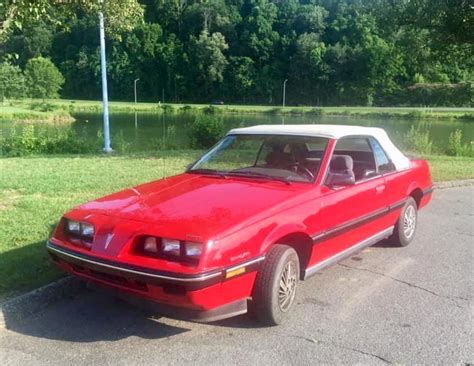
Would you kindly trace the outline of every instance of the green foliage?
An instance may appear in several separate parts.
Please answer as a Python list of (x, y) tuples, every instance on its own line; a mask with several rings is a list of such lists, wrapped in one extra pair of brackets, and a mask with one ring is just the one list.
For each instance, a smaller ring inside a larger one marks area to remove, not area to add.
[(402, 103), (409, 100), (411, 105), (415, 105), (424, 106), (428, 105), (433, 106), (468, 106), (472, 105), (474, 98), (474, 83), (470, 82), (454, 84), (445, 83), (445, 84), (438, 83), (426, 84), (416, 84), (405, 89), (400, 92), (395, 103)]
[(5, 62), (0, 64), (0, 103), (6, 98), (19, 98), (25, 96), (25, 84), (23, 75), (19, 67), (11, 65)]
[(120, 38), (121, 33), (131, 31), (136, 24), (141, 22), (143, 18), (143, 9), (137, 0), (117, 0), (100, 2), (96, 0), (83, 0), (76, 2), (66, 2), (63, 0), (8, 0), (0, 4), (0, 17), (3, 23), (0, 29), (0, 38), (13, 30), (21, 30), (26, 29), (31, 25), (35, 26), (39, 20), (44, 20), (48, 23), (60, 27), (67, 27), (67, 19), (74, 19), (80, 14), (85, 14), (96, 18), (100, 9), (108, 20), (106, 27), (107, 33), (113, 37)]
[(59, 90), (64, 82), (64, 78), (60, 72), (49, 58), (38, 57), (28, 61), (26, 65), (25, 72), (26, 83), (29, 96), (35, 98), (57, 98), (59, 95)]
[(21, 67), (24, 68), (28, 60), (36, 57), (49, 55), (52, 47), (53, 39), (53, 31), (43, 23), (38, 24), (24, 29), (22, 33), (13, 34), (5, 43), (5, 52), (15, 58), (15, 62)]
[(222, 137), (224, 132), (224, 128), (222, 120), (210, 115), (201, 114), (197, 116), (193, 124), (191, 125), (189, 134), (191, 146), (192, 148), (203, 149), (210, 148)]
[(221, 112), (218, 108), (212, 105), (209, 105), (201, 109), (201, 112), (208, 115), (212, 115), (217, 114)]
[(131, 146), (131, 143), (126, 140), (125, 138), (122, 130), (119, 130), (119, 131), (112, 135), (112, 146), (113, 150), (120, 153), (124, 153), (128, 152)]
[(18, 134), (14, 129), (8, 138), (0, 140), (1, 155), (8, 156), (22, 156), (34, 154), (60, 154), (69, 153), (74, 154), (95, 152), (99, 150), (99, 145), (81, 138), (72, 130), (57, 129), (54, 133), (48, 133), (41, 129), (37, 129), (32, 125), (26, 125)]
[(325, 114), (325, 111), (321, 108), (313, 108), (307, 112), (305, 113), (310, 114), (316, 116), (321, 116)]
[(32, 110), (44, 112), (50, 112), (56, 110), (58, 107), (55, 105), (51, 103), (43, 101), (44, 102), (35, 102), (30, 105), (30, 107)]
[(405, 141), (406, 150), (416, 152), (422, 154), (431, 154), (433, 149), (433, 144), (430, 139), (429, 130), (422, 128), (424, 127), (420, 124), (412, 125), (410, 129), (407, 133), (405, 137), (406, 143)]
[[(466, 0), (430, 1), (426, 0), (414, 1), (293, 0), (285, 1), (256, 0), (242, 1), (161, 1), (115, 0), (104, 2), (107, 43), (108, 78), (110, 97), (119, 100), (133, 100), (133, 81), (139, 77), (138, 90), (140, 101), (193, 102), (206, 104), (213, 100), (223, 100), (228, 104), (232, 103), (281, 105), (282, 99), (282, 83), (287, 78), (286, 101), (287, 106), (303, 105), (430, 106), (472, 106), (474, 102), (472, 87), (474, 76), (473, 40), (474, 16)], [(91, 0), (70, 3), (59, 0), (7, 1), (0, 11), (6, 20), (1, 31), (6, 40), (0, 59), (23, 68), (29, 58), (50, 57), (65, 78), (61, 96), (75, 99), (100, 99), (100, 71), (97, 14), (100, 8), (99, 2)]]
[(191, 39), (191, 53), (193, 57), (197, 74), (197, 79), (200, 80), (206, 91), (210, 91), (210, 86), (215, 82), (222, 82), (224, 70), (228, 62), (223, 53), (228, 47), (228, 46), (223, 35), (218, 32), (211, 34), (205, 29), (201, 33), (198, 39), (194, 38)]
[(455, 156), (461, 156), (474, 157), (474, 149), (472, 143), (467, 143), (463, 144), (462, 139), (462, 131), (458, 129), (456, 131), (451, 133), (449, 137), (448, 144), (448, 148), (446, 152), (448, 155)]
[(163, 112), (168, 113), (174, 112), (174, 107), (172, 105), (166, 104), (161, 104), (160, 107), (161, 108)]

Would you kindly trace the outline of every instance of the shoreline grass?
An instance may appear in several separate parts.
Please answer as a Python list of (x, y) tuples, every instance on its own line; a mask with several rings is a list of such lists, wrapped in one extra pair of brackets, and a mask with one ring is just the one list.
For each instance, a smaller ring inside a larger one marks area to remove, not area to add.
[(73, 118), (69, 112), (61, 109), (52, 111), (42, 111), (34, 110), (25, 105), (26, 106), (0, 106), (0, 124), (4, 121), (8, 122), (15, 121), (27, 123), (30, 122), (40, 122), (38, 121), (49, 123), (67, 123), (74, 122), (76, 118)]
[[(375, 107), (353, 106), (328, 106), (322, 107), (300, 106), (289, 106), (285, 107), (256, 105), (218, 105), (173, 103), (167, 104), (149, 103), (141, 102), (136, 104), (132, 102), (110, 101), (109, 106), (110, 113), (135, 112), (162, 113), (195, 112), (241, 114), (264, 114), (287, 115), (310, 115), (319, 116), (323, 115), (371, 117), (375, 118), (382, 117), (387, 118), (420, 119), (430, 118), (435, 119), (474, 120), (474, 108), (461, 108), (439, 107), (435, 108), (423, 107)], [(47, 118), (54, 118), (54, 116), (71, 116), (71, 113), (80, 112), (102, 113), (102, 101), (73, 100), (63, 99), (49, 99), (44, 101), (27, 99), (17, 101), (9, 101), (4, 106), (0, 106), (0, 120), (13, 119), (21, 120), (26, 119), (36, 120), (42, 114)], [(41, 103), (46, 104), (50, 110), (49, 112), (38, 112), (30, 107)], [(7, 109), (17, 110), (13, 115)]]
[[(14, 296), (45, 284), (63, 275), (51, 265), (45, 249), (45, 242), (56, 223), (63, 213), (79, 204), (121, 189), (181, 172), (201, 153), (197, 149), (196, 150), (164, 151), (152, 154), (137, 154), (124, 156), (86, 155), (65, 155), (33, 156), (18, 158), (0, 158), (0, 255), (0, 299)], [(474, 158), (439, 156), (431, 155), (425, 157), (430, 164), (432, 176), (434, 181), (474, 178)]]

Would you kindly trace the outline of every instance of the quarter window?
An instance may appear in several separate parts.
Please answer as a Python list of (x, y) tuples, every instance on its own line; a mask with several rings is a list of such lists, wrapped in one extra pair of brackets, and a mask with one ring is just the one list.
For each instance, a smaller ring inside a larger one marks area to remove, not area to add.
[(382, 174), (389, 172), (394, 170), (394, 166), (391, 162), (390, 160), (385, 153), (378, 141), (373, 138), (370, 139), (370, 140), (375, 158), (376, 163), (377, 167), (377, 171)]

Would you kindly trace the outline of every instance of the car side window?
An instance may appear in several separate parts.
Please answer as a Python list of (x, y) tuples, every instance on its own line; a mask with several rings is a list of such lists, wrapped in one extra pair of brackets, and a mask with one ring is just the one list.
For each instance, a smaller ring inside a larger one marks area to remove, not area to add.
[(370, 141), (375, 158), (376, 163), (377, 167), (377, 171), (381, 174), (387, 173), (393, 171), (395, 168), (393, 164), (387, 156), (386, 154), (377, 140), (371, 137)]
[(342, 157), (345, 159), (350, 158), (351, 164), (350, 164), (354, 174), (355, 182), (366, 180), (377, 175), (375, 158), (368, 137), (362, 136), (358, 137), (345, 137), (337, 141), (330, 166), (330, 170), (332, 170), (332, 164), (338, 157)]

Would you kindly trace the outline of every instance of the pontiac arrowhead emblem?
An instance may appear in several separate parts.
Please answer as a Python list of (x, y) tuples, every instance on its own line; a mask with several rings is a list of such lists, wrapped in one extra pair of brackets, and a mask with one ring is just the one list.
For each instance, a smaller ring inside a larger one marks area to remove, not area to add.
[(106, 250), (108, 246), (113, 238), (114, 234), (112, 233), (111, 233), (107, 234), (107, 235), (105, 243), (105, 248)]

